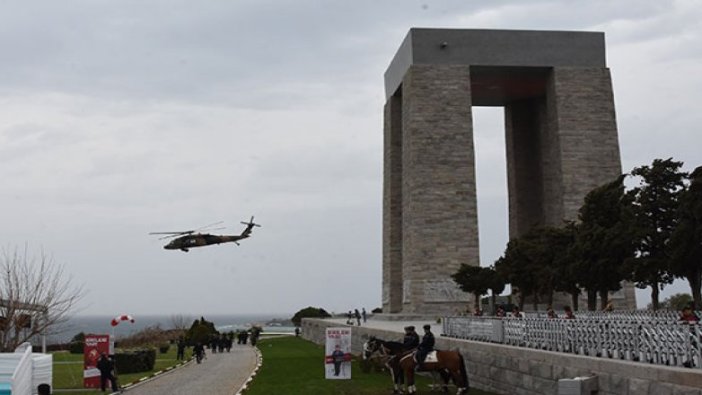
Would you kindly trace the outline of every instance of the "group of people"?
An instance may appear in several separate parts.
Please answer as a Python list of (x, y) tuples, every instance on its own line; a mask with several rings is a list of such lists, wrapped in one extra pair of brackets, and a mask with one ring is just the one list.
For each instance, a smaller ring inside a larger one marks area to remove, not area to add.
[(350, 309), (347, 314), (347, 319), (346, 324), (351, 325), (353, 325), (353, 319), (355, 318), (358, 326), (361, 326), (361, 321), (362, 319), (365, 324), (367, 320), (367, 314), (365, 308), (362, 308), (362, 312), (357, 309), (353, 309), (353, 313)]
[[(524, 318), (523, 314), (517, 306), (513, 306), (511, 313), (508, 317), (514, 318)], [(569, 306), (564, 306), (564, 314), (563, 318), (568, 319), (574, 319), (575, 316), (572, 310)], [(507, 317), (507, 313), (502, 305), (501, 305), (496, 308), (495, 317)], [(551, 306), (548, 306), (546, 311), (548, 319), (559, 318), (559, 317)], [(476, 309), (473, 315), (476, 316), (482, 316), (483, 314), (482, 310)]]
[[(513, 318), (523, 318), (523, 314), (522, 314), (517, 306), (513, 306), (512, 311), (510, 316)], [(498, 306), (496, 310), (495, 316), (498, 317), (505, 317), (508, 315), (507, 314), (503, 306)], [(481, 314), (482, 316), (482, 311)]]
[(230, 352), (233, 342), (233, 334), (229, 335), (223, 334), (225, 335), (214, 335), (210, 340), (209, 346), (212, 353), (214, 354), (218, 352), (222, 353), (225, 351)]
[(423, 326), (424, 334), (421, 340), (414, 326), (408, 326), (404, 328), (405, 334), (402, 342), (405, 349), (408, 350), (416, 349), (417, 370), (423, 369), (423, 364), (429, 352), (434, 351), (435, 338), (431, 330), (431, 326), (427, 324)]

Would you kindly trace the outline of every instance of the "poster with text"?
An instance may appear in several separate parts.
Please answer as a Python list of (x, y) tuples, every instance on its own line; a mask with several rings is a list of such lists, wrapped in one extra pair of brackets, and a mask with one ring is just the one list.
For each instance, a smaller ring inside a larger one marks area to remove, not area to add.
[(100, 388), (100, 373), (97, 367), (97, 363), (100, 357), (101, 353), (109, 354), (110, 350), (110, 335), (91, 335), (85, 335), (84, 356), (84, 388)]
[(344, 327), (338, 328), (326, 328), (325, 356), (325, 379), (351, 379), (351, 328)]

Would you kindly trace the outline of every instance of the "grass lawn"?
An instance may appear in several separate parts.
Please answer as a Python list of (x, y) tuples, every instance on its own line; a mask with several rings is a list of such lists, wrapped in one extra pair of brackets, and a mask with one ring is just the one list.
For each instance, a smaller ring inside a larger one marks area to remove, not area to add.
[[(76, 395), (91, 395), (104, 394), (100, 391), (87, 391), (83, 389), (83, 354), (71, 354), (67, 352), (57, 352), (53, 354), (53, 383), (52, 388), (55, 390), (61, 390), (59, 394)], [(165, 354), (161, 354), (157, 352), (154, 370), (146, 372), (119, 375), (118, 379), (120, 384), (125, 384), (135, 381), (142, 377), (148, 376), (155, 372), (177, 364), (175, 347), (170, 347), (169, 352)], [(191, 349), (186, 349), (185, 358), (189, 358), (191, 353)], [(70, 391), (72, 389), (77, 391)]]
[[(278, 338), (264, 339), (259, 342), (259, 348), (263, 355), (263, 365), (245, 395), (268, 395), (272, 394), (303, 395), (313, 394), (318, 395), (386, 395), (392, 392), (393, 385), (389, 373), (365, 373), (360, 370), (358, 361), (354, 359), (352, 363), (352, 378), (348, 380), (325, 380), (324, 375), (324, 347), (317, 345), (297, 337), (282, 337)], [(428, 386), (432, 380), (421, 376), (417, 381), (417, 386), (419, 394), (427, 394), (431, 393)], [(473, 389), (469, 393), (473, 395), (490, 395), (492, 394)]]

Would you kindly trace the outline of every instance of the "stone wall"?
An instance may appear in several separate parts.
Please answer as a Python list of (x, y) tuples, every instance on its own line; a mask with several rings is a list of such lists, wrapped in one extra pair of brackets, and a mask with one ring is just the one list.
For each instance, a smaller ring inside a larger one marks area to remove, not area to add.
[[(702, 370), (668, 367), (632, 362), (582, 356), (442, 337), (437, 337), (436, 347), (440, 349), (459, 349), (466, 360), (471, 387), (502, 394), (541, 395), (557, 395), (558, 379), (597, 375), (599, 390), (598, 395), (702, 395)], [(400, 332), (363, 327), (352, 327), (352, 353), (361, 354), (363, 344), (371, 335), (388, 340), (400, 340), (402, 336)], [(302, 319), (302, 336), (306, 339), (322, 345), (325, 340), (325, 328), (340, 324), (319, 319)]]

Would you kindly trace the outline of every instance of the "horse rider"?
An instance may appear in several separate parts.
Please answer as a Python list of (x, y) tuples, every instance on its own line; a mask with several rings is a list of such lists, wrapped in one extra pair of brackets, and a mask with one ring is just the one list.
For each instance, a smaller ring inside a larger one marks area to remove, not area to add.
[(416, 348), (420, 342), (419, 336), (416, 332), (414, 326), (408, 326), (404, 328), (405, 330), (405, 335), (403, 341), (404, 348), (407, 350)]
[(398, 364), (400, 359), (409, 351), (414, 350), (418, 346), (420, 341), (419, 336), (416, 332), (414, 326), (406, 326), (404, 328), (405, 334), (402, 342), (403, 346), (403, 352), (399, 354), (391, 356), (387, 362), (388, 366), (390, 366), (394, 369), (398, 368), (397, 364)]
[(424, 369), (423, 363), (426, 358), (427, 354), (434, 349), (435, 339), (434, 335), (431, 331), (431, 327), (428, 323), (422, 327), (425, 332), (420, 343), (417, 348), (416, 356), (417, 362), (417, 370)]

